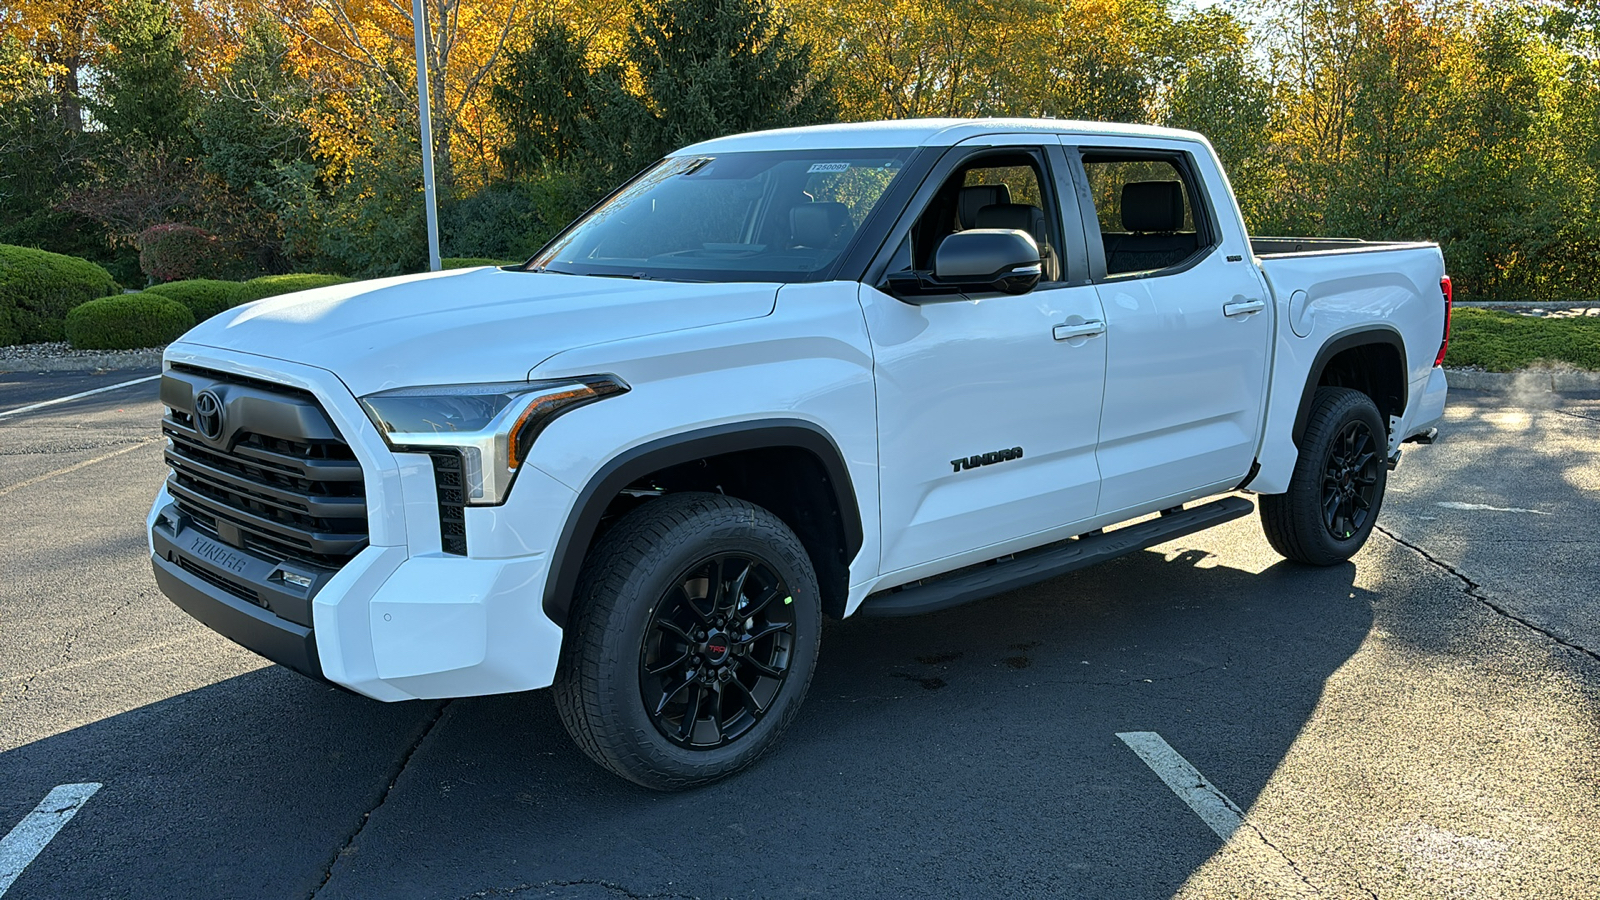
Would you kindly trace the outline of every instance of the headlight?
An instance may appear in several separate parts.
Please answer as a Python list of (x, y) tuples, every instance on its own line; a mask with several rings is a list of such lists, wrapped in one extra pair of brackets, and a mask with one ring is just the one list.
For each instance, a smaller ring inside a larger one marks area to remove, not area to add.
[(393, 450), (430, 452), (442, 449), (458, 451), (462, 459), (467, 502), (472, 505), (495, 505), (503, 502), (537, 435), (556, 417), (574, 408), (629, 389), (627, 385), (613, 376), (588, 376), (571, 379), (451, 386), (427, 386), (389, 390), (362, 397), (360, 402)]

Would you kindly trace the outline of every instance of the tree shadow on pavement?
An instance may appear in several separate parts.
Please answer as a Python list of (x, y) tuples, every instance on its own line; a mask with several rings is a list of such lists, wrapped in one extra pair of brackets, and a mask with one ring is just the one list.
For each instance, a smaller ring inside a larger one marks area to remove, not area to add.
[(1249, 808), (1306, 722), (1328, 678), (1359, 646), (1372, 625), (1372, 596), (1353, 586), (1355, 566), (1311, 570), (1281, 562), (1259, 574), (1223, 566), (1205, 552), (1146, 553), (950, 612), (915, 619), (830, 622), (806, 706), (777, 750), (745, 773), (706, 788), (668, 796), (637, 788), (597, 769), (567, 741), (547, 692), (453, 701), (436, 722), (437, 704), (382, 705), (336, 691), (275, 668), (260, 670), (0, 754), (0, 822), (16, 821), (56, 783), (97, 780), (107, 785), (17, 883), (8, 899), (63, 896), (304, 897), (332, 873), (317, 897), (585, 896), (929, 896), (1150, 897), (1171, 895), (1221, 843), (1114, 735), (1155, 730), (1243, 808)]

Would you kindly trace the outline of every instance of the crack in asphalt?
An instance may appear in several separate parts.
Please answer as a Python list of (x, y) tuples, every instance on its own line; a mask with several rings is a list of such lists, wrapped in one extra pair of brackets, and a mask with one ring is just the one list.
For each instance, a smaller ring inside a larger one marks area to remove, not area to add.
[(528, 891), (550, 888), (583, 887), (599, 887), (617, 896), (629, 898), (633, 900), (699, 900), (697, 895), (674, 893), (645, 893), (637, 892), (617, 883), (598, 879), (581, 879), (569, 880), (553, 879), (536, 883), (525, 883), (506, 888), (491, 888), (461, 896), (460, 900), (473, 900), (479, 898), (507, 896)]
[[(1180, 680), (1221, 668), (1226, 668), (1228, 664), (1216, 664), (1188, 671), (1155, 677), (1106, 681), (1083, 679), (1052, 679), (1026, 682), (1023, 687), (1042, 687), (1078, 685), (1124, 687), (1145, 684), (1154, 684)], [(916, 694), (898, 695), (868, 695), (856, 697), (840, 696), (814, 699), (818, 703), (854, 703), (870, 701), (884, 702), (905, 699)], [(929, 679), (918, 678), (902, 672), (889, 672), (889, 676), (901, 678), (917, 683), (933, 680), (940, 682), (936, 687), (923, 683), (924, 690), (936, 690), (950, 685), (943, 678)], [(984, 695), (1006, 693), (1016, 688), (1005, 688), (982, 691)]]
[(1249, 818), (1241, 817), (1241, 823), (1248, 828), (1260, 839), (1262, 843), (1279, 857), (1311, 891), (1319, 895), (1325, 894), (1324, 889), (1315, 884), (1300, 868), (1293, 858), (1286, 853), (1268, 838), (1264, 830), (1252, 822)]
[(1551, 411), (1564, 415), (1592, 421), (1600, 422), (1600, 417), (1592, 416), (1563, 409), (1553, 408)]
[(73, 649), (79, 638), (93, 629), (103, 626), (129, 607), (138, 599), (138, 594), (125, 600), (108, 613), (95, 619), (68, 635), (59, 653), (53, 662), (45, 665), (28, 675), (15, 694), (8, 702), (14, 702), (22, 700), (30, 690), (31, 686), (41, 675), (58, 669), (71, 662)]
[(1482, 590), (1482, 586), (1457, 568), (1436, 557), (1420, 546), (1401, 537), (1380, 525), (1375, 525), (1374, 529), (1399, 544), (1411, 550), (1436, 567), (1446, 572), (1461, 582), (1467, 595), (1501, 616), (1519, 624), (1547, 638), (1561, 646), (1579, 653), (1600, 663), (1600, 653), (1569, 640), (1519, 615), (1489, 598)]
[(318, 883), (308, 896), (308, 900), (313, 900), (328, 883), (339, 861), (352, 852), (358, 839), (370, 822), (372, 817), (385, 803), (416, 753), (438, 725), (451, 701), (445, 699), (436, 706), (416, 740), (402, 753), (388, 782), (373, 805), (363, 814), (359, 823), (329, 860), (323, 869), (322, 876)]

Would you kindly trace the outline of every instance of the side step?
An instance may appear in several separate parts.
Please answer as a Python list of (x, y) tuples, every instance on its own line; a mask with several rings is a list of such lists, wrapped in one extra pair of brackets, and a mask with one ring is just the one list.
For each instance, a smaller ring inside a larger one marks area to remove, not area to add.
[(857, 613), (869, 617), (904, 617), (940, 611), (1063, 575), (1095, 564), (1243, 517), (1254, 511), (1254, 503), (1242, 497), (1227, 497), (1180, 512), (1164, 511), (1161, 516), (1107, 533), (1093, 533), (1043, 548), (1021, 553), (1004, 561), (976, 567), (910, 587), (876, 593), (865, 598)]

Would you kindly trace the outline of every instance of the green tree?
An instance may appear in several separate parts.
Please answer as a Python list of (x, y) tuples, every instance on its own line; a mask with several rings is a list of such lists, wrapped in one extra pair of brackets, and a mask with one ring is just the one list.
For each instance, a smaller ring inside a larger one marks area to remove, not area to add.
[(1559, 229), (1559, 184), (1550, 184), (1541, 172), (1547, 150), (1535, 143), (1541, 124), (1550, 117), (1551, 83), (1557, 78), (1548, 50), (1519, 10), (1503, 10), (1485, 18), (1462, 44), (1463, 51), (1452, 62), (1453, 74), (1441, 101), (1439, 151), (1432, 164), (1438, 171), (1422, 201), (1433, 209), (1427, 236), (1442, 243), (1452, 276), (1464, 297), (1511, 299), (1530, 296), (1538, 283), (1531, 264), (1544, 256)]
[(191, 121), (196, 98), (188, 70), (180, 25), (171, 6), (161, 0), (121, 0), (110, 8), (100, 27), (100, 35), (106, 43), (95, 100), (90, 104), (94, 116), (104, 127), (106, 135), (116, 142), (187, 150), (191, 143)]
[(43, 246), (61, 252), (99, 257), (103, 242), (97, 231), (77, 218), (56, 208), (70, 187), (82, 180), (86, 174), (88, 141), (65, 121), (44, 67), (13, 37), (0, 38), (0, 244)]
[[(618, 58), (597, 61), (591, 47), (559, 21), (532, 36), (526, 45), (511, 54), (491, 94), (498, 113), (508, 124), (510, 139), (499, 154), (503, 167), (523, 185), (452, 204), (445, 217), (444, 240), (455, 252), (498, 256), (527, 254), (619, 181), (676, 147), (724, 134), (829, 121), (838, 112), (828, 80), (813, 71), (810, 46), (795, 37), (790, 25), (761, 0), (649, 0), (633, 23)], [(473, 214), (490, 214), (518, 229), (503, 241), (491, 240), (465, 218)], [(519, 196), (538, 205), (529, 216), (512, 213)]]
[(490, 94), (500, 116), (510, 124), (510, 140), (499, 150), (500, 161), (507, 174), (514, 178), (538, 177), (550, 169), (599, 171), (609, 175), (614, 162), (629, 162), (649, 151), (636, 151), (633, 146), (642, 138), (654, 147), (650, 134), (654, 123), (641, 101), (622, 88), (627, 77), (619, 61), (591, 64), (589, 46), (567, 24), (558, 20), (534, 34), (527, 44), (510, 54)]
[(243, 46), (212, 97), (198, 111), (196, 118), (201, 169), (213, 176), (223, 189), (204, 212), (210, 230), (219, 234), (254, 271), (281, 272), (290, 264), (283, 250), (283, 225), (271, 210), (281, 167), (292, 162), (312, 162), (309, 134), (297, 115), (314, 102), (308, 85), (286, 68), (286, 42), (280, 29), (268, 20), (257, 20), (246, 29)]
[(812, 71), (812, 48), (795, 37), (790, 23), (761, 0), (646, 0), (631, 29), (625, 53), (642, 86), (643, 101), (656, 122), (654, 145), (638, 148), (648, 156), (656, 156), (678, 146), (726, 134), (786, 126), (806, 125), (833, 120), (838, 112), (829, 82)]

